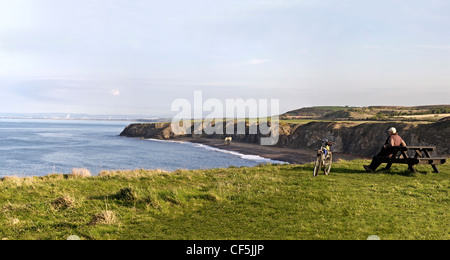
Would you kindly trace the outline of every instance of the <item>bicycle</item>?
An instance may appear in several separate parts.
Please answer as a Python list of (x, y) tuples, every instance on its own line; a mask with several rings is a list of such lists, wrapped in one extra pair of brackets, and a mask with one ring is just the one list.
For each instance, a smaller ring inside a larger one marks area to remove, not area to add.
[(333, 144), (332, 142), (326, 139), (315, 138), (323, 143), (320, 149), (317, 154), (317, 158), (315, 163), (313, 176), (316, 177), (319, 173), (322, 169), (325, 175), (329, 175), (332, 166), (333, 156), (331, 151), (331, 147)]

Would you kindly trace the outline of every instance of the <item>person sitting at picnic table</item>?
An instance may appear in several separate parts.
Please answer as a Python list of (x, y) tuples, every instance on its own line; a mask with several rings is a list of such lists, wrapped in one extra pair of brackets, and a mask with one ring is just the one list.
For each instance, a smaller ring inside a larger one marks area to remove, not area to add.
[(389, 150), (390, 147), (405, 147), (407, 146), (403, 139), (399, 136), (396, 128), (393, 127), (388, 130), (389, 134), (389, 136), (384, 146), (379, 154), (374, 157), (372, 162), (370, 165), (366, 165), (365, 164), (364, 169), (369, 173), (376, 170), (382, 163), (380, 159), (381, 158), (385, 158), (390, 157), (395, 153)]

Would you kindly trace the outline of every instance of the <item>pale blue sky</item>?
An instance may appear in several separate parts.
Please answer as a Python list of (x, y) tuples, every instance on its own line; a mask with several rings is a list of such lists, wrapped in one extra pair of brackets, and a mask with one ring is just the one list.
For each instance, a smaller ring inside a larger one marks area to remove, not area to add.
[(201, 89), (205, 98), (279, 98), (282, 111), (316, 105), (347, 105), (351, 106), (449, 104), (450, 86), (450, 1), (444, 0), (379, 0), (375, 1), (347, 0), (189, 0), (0, 0), (0, 112), (57, 112), (70, 113), (167, 115), (173, 100), (180, 98), (193, 99), (193, 92)]

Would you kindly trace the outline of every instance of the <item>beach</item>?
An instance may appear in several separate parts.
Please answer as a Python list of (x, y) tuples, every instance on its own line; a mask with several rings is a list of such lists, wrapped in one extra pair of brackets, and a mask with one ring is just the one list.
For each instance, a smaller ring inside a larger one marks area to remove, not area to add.
[[(268, 159), (285, 162), (292, 164), (305, 164), (314, 162), (316, 157), (317, 152), (315, 151), (304, 149), (298, 149), (273, 146), (263, 146), (255, 144), (233, 141), (230, 145), (226, 145), (224, 141), (219, 139), (207, 138), (180, 137), (180, 138), (173, 139), (177, 141), (197, 143), (209, 146), (218, 149), (236, 152), (242, 154), (259, 156)], [(341, 153), (333, 153), (334, 161), (343, 160), (368, 159), (367, 157), (353, 155)]]

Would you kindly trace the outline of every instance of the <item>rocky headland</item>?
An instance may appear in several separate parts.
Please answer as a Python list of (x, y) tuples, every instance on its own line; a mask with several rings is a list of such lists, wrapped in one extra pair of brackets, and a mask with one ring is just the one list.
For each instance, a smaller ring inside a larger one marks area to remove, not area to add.
[[(338, 153), (363, 157), (369, 157), (373, 156), (378, 152), (388, 136), (387, 129), (393, 126), (397, 128), (400, 134), (408, 145), (419, 145), (436, 146), (436, 154), (442, 156), (446, 156), (450, 154), (450, 118), (445, 118), (434, 123), (384, 122), (367, 123), (363, 122), (347, 122), (343, 121), (329, 122), (312, 122), (304, 124), (300, 124), (280, 123), (279, 139), (278, 143), (273, 147), (273, 151), (280, 148), (285, 148), (293, 151), (298, 150), (315, 152), (320, 146), (320, 142), (317, 141), (316, 137), (328, 139), (334, 142), (333, 151)], [(216, 134), (208, 135), (204, 133), (197, 135), (189, 134), (181, 135), (177, 135), (172, 131), (170, 123), (148, 123), (144, 124), (132, 124), (125, 128), (120, 136), (167, 140), (172, 139), (177, 139), (197, 142), (208, 143), (214, 146), (222, 146), (224, 138), (230, 136), (233, 138), (233, 146), (235, 142), (243, 144), (253, 144), (253, 149), (258, 149), (261, 138), (268, 136), (260, 133), (254, 134), (249, 134), (249, 124), (246, 122), (246, 134), (234, 134), (230, 135), (222, 134)], [(191, 126), (192, 130), (200, 126), (197, 124)], [(229, 147), (223, 146), (224, 149), (232, 149)]]

